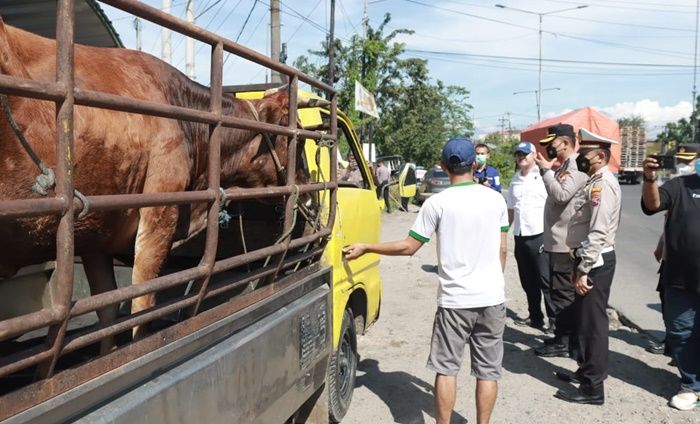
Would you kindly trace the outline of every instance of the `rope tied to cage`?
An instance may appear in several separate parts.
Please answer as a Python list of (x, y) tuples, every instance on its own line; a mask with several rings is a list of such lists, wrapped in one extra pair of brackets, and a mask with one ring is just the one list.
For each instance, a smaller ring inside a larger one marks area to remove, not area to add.
[[(49, 191), (55, 188), (56, 181), (55, 174), (52, 168), (48, 167), (32, 148), (25, 136), (24, 133), (15, 120), (10, 107), (8, 97), (4, 94), (0, 94), (0, 102), (7, 121), (24, 150), (40, 171), (40, 174), (35, 178), (35, 182), (32, 186), (32, 192), (42, 196), (47, 196)], [(86, 196), (82, 194), (79, 190), (74, 189), (74, 195), (79, 199), (83, 206), (81, 211), (78, 216), (79, 220), (88, 214), (90, 209), (90, 204)]]

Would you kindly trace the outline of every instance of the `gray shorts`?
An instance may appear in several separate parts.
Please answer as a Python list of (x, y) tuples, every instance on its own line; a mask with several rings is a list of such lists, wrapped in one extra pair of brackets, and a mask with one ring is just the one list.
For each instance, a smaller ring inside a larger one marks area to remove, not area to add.
[(465, 346), (469, 342), (471, 361), (471, 375), (481, 380), (498, 380), (501, 376), (503, 353), (503, 340), (506, 312), (504, 303), (497, 305), (477, 308), (463, 309), (451, 309), (439, 307), (436, 313), (431, 344), (431, 350), (427, 363), (427, 367), (439, 374), (452, 376), (457, 374), (460, 369)]

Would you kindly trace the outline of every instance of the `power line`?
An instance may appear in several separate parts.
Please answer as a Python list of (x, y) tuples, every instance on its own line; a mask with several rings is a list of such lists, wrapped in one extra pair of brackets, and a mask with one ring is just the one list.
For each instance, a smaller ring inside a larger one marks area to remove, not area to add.
[[(663, 68), (692, 68), (692, 65), (649, 63), (618, 62), (596, 61), (571, 60), (567, 59), (547, 59), (543, 58), (542, 61), (546, 62), (561, 63), (584, 64), (588, 64), (614, 66), (654, 67)], [(405, 49), (406, 52), (426, 53), (450, 56), (461, 56), (485, 58), (493, 58), (513, 60), (532, 61), (538, 61), (538, 58), (492, 55), (488, 55), (467, 53), (443, 51), (437, 51), (414, 49)]]
[(255, 0), (248, 14), (245, 19), (241, 28), (235, 40), (236, 44), (238, 42), (255, 8), (259, 0)]
[[(673, 10), (669, 10), (666, 8), (662, 9), (646, 8), (633, 7), (623, 6), (619, 6), (608, 4), (611, 2), (601, 3), (595, 3), (587, 0), (587, 3), (594, 7), (617, 9), (628, 10), (643, 11), (641, 12), (667, 13), (684, 14), (688, 13), (687, 11)], [(546, 0), (553, 3), (566, 4), (580, 4), (580, 2), (576, 2), (563, 0)]]
[[(687, 57), (687, 53), (677, 52), (668, 52), (668, 50), (648, 48), (643, 47), (612, 42), (592, 39), (556, 32), (543, 30), (542, 33), (546, 33), (551, 35), (583, 41), (625, 49), (642, 51), (659, 55), (663, 55), (673, 57)], [(519, 28), (528, 29), (534, 31), (539, 31), (539, 29), (529, 27), (509, 22), (478, 15), (458, 10), (438, 6), (415, 0), (403, 0), (403, 1), (434, 9), (446, 11), (457, 14), (471, 17), (478, 19), (502, 24)]]
[[(286, 42), (289, 43), (303, 26), (305, 22), (303, 20), (296, 29), (289, 37)], [(311, 9), (308, 14), (311, 14), (318, 6), (321, 2), (323, 0), (319, 0)]]

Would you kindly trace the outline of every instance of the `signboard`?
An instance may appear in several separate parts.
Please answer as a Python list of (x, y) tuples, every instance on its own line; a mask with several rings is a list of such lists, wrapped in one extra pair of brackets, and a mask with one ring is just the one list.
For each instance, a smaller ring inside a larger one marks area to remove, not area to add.
[(355, 81), (355, 111), (362, 112), (375, 118), (379, 119), (379, 116), (375, 100), (374, 95), (364, 87), (357, 81)]

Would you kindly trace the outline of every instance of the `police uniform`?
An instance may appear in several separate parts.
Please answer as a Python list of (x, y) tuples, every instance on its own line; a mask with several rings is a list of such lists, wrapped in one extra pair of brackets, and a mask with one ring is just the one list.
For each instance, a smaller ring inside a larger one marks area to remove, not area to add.
[[(602, 404), (604, 399), (603, 382), (607, 376), (608, 358), (608, 317), (606, 311), (616, 264), (614, 245), (620, 218), (621, 202), (621, 191), (617, 178), (611, 173), (606, 165), (590, 176), (584, 187), (577, 192), (572, 201), (574, 209), (574, 213), (569, 222), (566, 242), (571, 251), (575, 265), (572, 286), (581, 275), (586, 275), (592, 289), (584, 295), (576, 294), (574, 305), (575, 329), (580, 350), (579, 367), (574, 376), (567, 377), (578, 380), (581, 384), (578, 392), (559, 391), (556, 396), (574, 402)], [(580, 129), (581, 138), (580, 155), (584, 155), (587, 149), (609, 149), (610, 145), (619, 143), (584, 130)]]
[[(568, 357), (572, 352), (575, 356), (576, 346), (573, 324), (573, 306), (575, 298), (575, 290), (571, 284), (570, 277), (573, 270), (573, 263), (566, 241), (568, 223), (573, 213), (573, 206), (571, 200), (588, 179), (587, 175), (579, 171), (575, 161), (576, 155), (572, 155), (562, 163), (556, 171), (543, 170), (542, 176), (548, 196), (545, 204), (544, 217), (544, 249), (549, 257), (550, 300), (555, 318), (554, 338), (546, 341), (544, 346), (535, 349), (536, 354), (543, 357), (562, 356)], [(560, 124), (548, 128), (548, 136), (539, 142), (549, 150), (555, 140), (559, 137), (567, 136), (573, 141), (575, 137), (573, 126), (566, 124)], [(556, 152), (548, 153), (552, 159), (556, 156)]]

